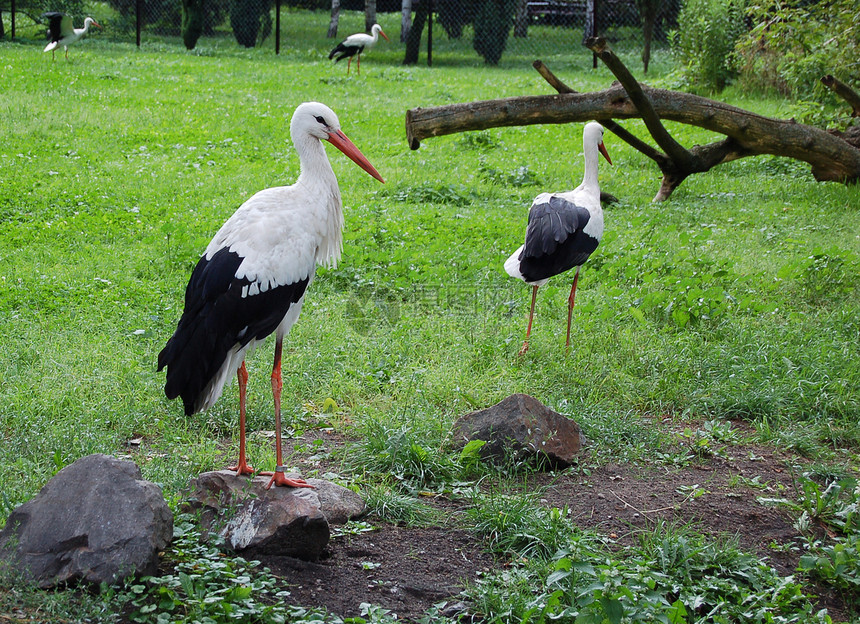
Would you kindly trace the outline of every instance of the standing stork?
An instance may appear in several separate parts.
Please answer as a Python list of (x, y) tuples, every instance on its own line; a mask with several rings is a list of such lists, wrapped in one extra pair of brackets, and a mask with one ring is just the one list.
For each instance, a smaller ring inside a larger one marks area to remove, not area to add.
[(102, 28), (92, 17), (85, 18), (83, 29), (77, 29), (73, 27), (73, 21), (71, 16), (58, 12), (46, 12), (41, 17), (49, 20), (48, 25), (48, 36), (51, 42), (45, 47), (44, 52), (51, 51), (53, 61), (55, 49), (62, 45), (65, 51), (65, 58), (68, 59), (68, 46), (82, 38), (88, 31), (91, 25)]
[(582, 184), (572, 191), (557, 193), (542, 193), (535, 198), (530, 210), (524, 244), (507, 259), (504, 266), (508, 274), (533, 286), (530, 313), (525, 340), (519, 354), (526, 353), (533, 320), (537, 290), (552, 277), (576, 267), (569, 298), (566, 348), (570, 345), (571, 320), (580, 268), (599, 244), (604, 228), (598, 179), (598, 153), (602, 154), (611, 165), (611, 160), (603, 143), (603, 128), (598, 122), (589, 122), (583, 130), (583, 147), (585, 164)]
[(276, 470), (268, 486), (310, 487), (304, 480), (287, 478), (283, 467), (280, 405), (282, 385), (281, 360), (283, 339), (299, 316), (305, 293), (314, 276), (317, 264), (335, 265), (341, 254), (343, 218), (341, 195), (336, 178), (321, 141), (330, 142), (374, 178), (384, 183), (379, 173), (341, 130), (339, 120), (333, 111), (322, 103), (308, 102), (296, 107), (289, 130), (301, 164), (299, 179), (292, 185), (270, 188), (257, 192), (237, 209), (215, 235), (193, 271), (185, 292), (185, 307), (176, 330), (158, 357), (158, 372), (167, 367), (165, 392), (169, 400), (181, 396), (187, 416), (213, 406), (230, 377), (237, 373), (239, 388), (240, 447), (238, 464), (232, 468), (238, 475), (254, 473), (246, 458), (245, 431), (246, 390), (248, 374), (245, 364), (245, 354), (274, 331), (276, 338), (271, 384), (274, 398), (276, 449)]
[(374, 24), (371, 30), (371, 35), (360, 33), (354, 34), (349, 36), (335, 47), (329, 54), (329, 59), (331, 59), (336, 55), (340, 54), (335, 60), (336, 63), (344, 58), (348, 58), (348, 75), (352, 57), (357, 55), (357, 72), (360, 76), (360, 59), (362, 51), (372, 48), (377, 42), (379, 34), (388, 41), (390, 41), (379, 24)]

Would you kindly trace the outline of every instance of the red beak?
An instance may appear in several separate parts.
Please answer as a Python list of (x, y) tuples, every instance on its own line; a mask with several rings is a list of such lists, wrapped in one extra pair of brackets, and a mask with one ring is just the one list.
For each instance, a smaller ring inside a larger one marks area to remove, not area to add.
[(386, 41), (390, 41), (386, 34), (380, 29), (379, 33)]
[(329, 133), (327, 140), (333, 145), (374, 178), (384, 183), (385, 181), (369, 161), (341, 130)]
[(598, 148), (600, 152), (608, 162), (609, 164), (613, 164), (610, 158), (603, 142), (601, 141), (602, 142), (598, 144)]

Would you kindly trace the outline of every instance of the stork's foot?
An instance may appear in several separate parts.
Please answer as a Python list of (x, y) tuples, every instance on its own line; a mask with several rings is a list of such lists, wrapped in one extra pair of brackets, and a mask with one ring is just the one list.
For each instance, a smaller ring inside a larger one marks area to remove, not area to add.
[(248, 475), (252, 475), (256, 472), (253, 467), (248, 464), (244, 459), (240, 459), (239, 463), (235, 466), (228, 467), (227, 470), (231, 471), (236, 473), (236, 476)]
[(528, 351), (529, 347), (529, 344), (527, 339), (523, 344), (521, 348), (518, 353), (518, 356), (522, 356)]
[(298, 488), (310, 488), (314, 489), (314, 486), (308, 483), (304, 479), (298, 478), (294, 479), (286, 476), (284, 468), (285, 467), (279, 466), (275, 472), (265, 472), (259, 473), (265, 475), (271, 475), (271, 478), (265, 489), (269, 489), (272, 485)]

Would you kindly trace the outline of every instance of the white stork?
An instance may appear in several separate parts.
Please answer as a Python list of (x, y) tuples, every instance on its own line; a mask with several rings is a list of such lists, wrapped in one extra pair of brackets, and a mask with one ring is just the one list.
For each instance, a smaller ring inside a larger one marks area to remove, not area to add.
[(304, 480), (287, 478), (283, 467), (280, 404), (282, 384), (281, 359), (283, 339), (299, 316), (305, 293), (314, 276), (317, 264), (335, 265), (341, 254), (343, 219), (341, 193), (321, 140), (327, 140), (373, 177), (384, 183), (379, 173), (341, 130), (339, 120), (333, 111), (322, 103), (308, 102), (296, 107), (289, 130), (301, 164), (299, 179), (292, 185), (265, 189), (251, 196), (219, 229), (193, 271), (185, 292), (185, 307), (176, 330), (158, 357), (158, 371), (167, 368), (165, 392), (169, 400), (181, 396), (187, 416), (212, 406), (233, 374), (238, 376), (240, 408), (240, 443), (238, 464), (230, 469), (240, 475), (254, 473), (246, 461), (245, 416), (247, 373), (244, 356), (274, 331), (276, 340), (271, 382), (274, 399), (277, 467), (269, 484), (310, 488)]
[(533, 286), (530, 312), (526, 335), (520, 354), (524, 354), (528, 349), (528, 342), (532, 325), (537, 290), (552, 277), (577, 267), (568, 301), (567, 348), (570, 344), (571, 319), (580, 267), (597, 247), (603, 234), (604, 226), (598, 179), (598, 153), (602, 154), (611, 165), (611, 160), (603, 143), (603, 128), (598, 122), (589, 122), (583, 130), (583, 147), (585, 163), (582, 185), (571, 191), (558, 193), (542, 193), (535, 198), (530, 210), (524, 244), (507, 259), (504, 266), (508, 274)]
[(360, 74), (360, 59), (362, 51), (369, 49), (376, 44), (380, 35), (388, 41), (389, 40), (379, 24), (374, 24), (371, 30), (371, 35), (360, 33), (354, 34), (349, 36), (335, 47), (329, 54), (329, 59), (333, 59), (335, 55), (339, 55), (335, 60), (336, 63), (344, 58), (348, 58), (348, 75), (352, 57), (357, 55), (357, 73)]
[(68, 46), (82, 38), (88, 31), (91, 25), (102, 28), (92, 17), (85, 18), (83, 29), (77, 29), (73, 27), (73, 21), (71, 16), (58, 12), (46, 12), (41, 17), (49, 20), (48, 36), (51, 42), (45, 47), (44, 52), (51, 51), (53, 61), (55, 49), (62, 45), (65, 50), (65, 56), (68, 60)]

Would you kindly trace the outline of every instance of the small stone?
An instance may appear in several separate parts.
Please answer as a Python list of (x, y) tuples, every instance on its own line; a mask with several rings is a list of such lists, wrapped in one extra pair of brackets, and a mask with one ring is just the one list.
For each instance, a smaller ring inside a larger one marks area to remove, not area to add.
[(531, 396), (524, 394), (514, 394), (493, 406), (466, 414), (457, 420), (452, 430), (453, 444), (456, 448), (462, 448), (470, 440), (482, 440), (487, 443), (480, 450), (482, 458), (502, 463), (511, 457), (519, 461), (533, 457), (543, 458), (551, 469), (564, 469), (575, 463), (584, 443), (584, 437), (578, 424), (573, 420), (552, 410)]

